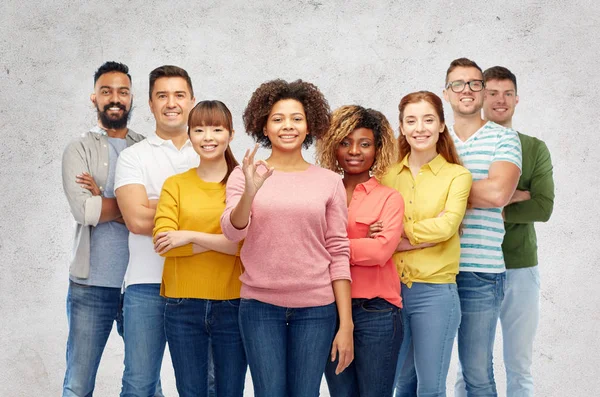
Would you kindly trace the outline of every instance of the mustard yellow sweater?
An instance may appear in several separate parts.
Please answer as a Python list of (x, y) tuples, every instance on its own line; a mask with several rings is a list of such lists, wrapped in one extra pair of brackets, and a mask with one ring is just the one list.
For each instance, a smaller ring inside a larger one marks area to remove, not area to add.
[[(191, 243), (171, 250), (163, 254), (165, 260), (160, 295), (172, 298), (194, 298), (218, 300), (236, 299), (240, 297), (241, 284), (239, 277), (243, 271), (240, 257), (212, 251), (195, 254)], [(186, 172), (169, 177), (163, 185), (155, 216), (154, 236), (161, 232), (176, 230), (185, 230), (216, 234), (221, 234), (220, 218), (225, 208), (225, 186), (219, 183), (206, 182), (199, 178), (195, 167)]]

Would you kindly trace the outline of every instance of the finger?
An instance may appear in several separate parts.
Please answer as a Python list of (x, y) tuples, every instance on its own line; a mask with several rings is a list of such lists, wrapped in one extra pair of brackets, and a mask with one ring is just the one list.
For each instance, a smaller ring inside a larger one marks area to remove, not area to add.
[(345, 361), (345, 353), (343, 350), (339, 350), (339, 357), (338, 364), (335, 371), (336, 375), (342, 372), (346, 368)]
[(330, 355), (331, 362), (334, 362), (336, 357), (337, 351), (337, 346), (335, 342), (334, 342), (332, 346), (332, 347)]

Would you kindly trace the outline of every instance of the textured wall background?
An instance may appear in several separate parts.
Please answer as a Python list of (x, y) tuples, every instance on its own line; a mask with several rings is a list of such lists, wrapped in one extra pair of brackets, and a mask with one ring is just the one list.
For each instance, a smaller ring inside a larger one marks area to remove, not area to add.
[[(539, 225), (540, 260), (543, 283), (541, 323), (536, 345), (534, 369), (538, 396), (594, 396), (600, 391), (598, 333), (600, 296), (597, 286), (600, 251), (598, 244), (598, 196), (600, 152), (594, 147), (597, 143), (600, 48), (600, 6), (594, 0), (559, 1), (390, 1), (271, 1), (243, 2), (227, 1), (113, 2), (7, 0), (0, 4), (0, 162), (0, 264), (0, 343), (0, 396), (59, 396), (63, 378), (66, 334), (67, 254), (71, 247), (72, 221), (60, 182), (61, 154), (65, 144), (95, 123), (95, 113), (89, 100), (95, 68), (108, 59), (128, 63), (133, 77), (135, 111), (130, 126), (147, 135), (153, 133), (153, 120), (147, 106), (147, 75), (152, 68), (169, 62), (186, 68), (193, 78), (197, 99), (219, 98), (230, 106), (238, 132), (232, 147), (239, 158), (251, 142), (242, 129), (241, 114), (253, 90), (263, 81), (279, 77), (286, 79), (302, 78), (318, 84), (333, 106), (356, 103), (382, 110), (397, 128), (397, 104), (403, 94), (424, 88), (441, 94), (445, 71), (452, 58), (469, 56), (484, 68), (498, 64), (511, 68), (519, 79), (520, 100), (514, 124), (517, 129), (544, 139), (552, 151), (557, 189), (554, 215), (549, 223)], [(97, 380), (97, 396), (118, 395), (123, 357), (122, 341), (114, 333), (104, 354)], [(163, 383), (169, 396), (176, 395), (170, 360), (165, 358)], [(496, 374), (501, 391), (506, 382), (497, 339)], [(448, 384), (455, 380), (454, 360)]]

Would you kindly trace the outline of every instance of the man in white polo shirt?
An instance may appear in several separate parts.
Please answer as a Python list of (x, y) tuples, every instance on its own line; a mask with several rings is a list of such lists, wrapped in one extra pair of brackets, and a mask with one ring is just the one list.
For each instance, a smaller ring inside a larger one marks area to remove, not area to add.
[(453, 61), (447, 71), (444, 98), (453, 108), (454, 124), (449, 130), (461, 160), (473, 175), (473, 183), (469, 199), (469, 207), (463, 221), (463, 232), (460, 238), (461, 245), (460, 270), (456, 280), (461, 304), (461, 322), (458, 332), (458, 351), (464, 384), (460, 375), (455, 388), (456, 396), (463, 395), (465, 388), (467, 397), (484, 396), (497, 396), (492, 359), (496, 327), (504, 294), (505, 266), (501, 247), (505, 231), (501, 208), (507, 205), (515, 190), (520, 176), (522, 158), (520, 142), (517, 132), (481, 118), (484, 95), (484, 85), (482, 69), (474, 62), (464, 57)]
[(115, 182), (115, 193), (124, 220), (129, 230), (129, 261), (124, 282), (125, 290), (123, 304), (125, 352), (125, 368), (123, 376), (121, 397), (153, 396), (159, 383), (162, 360), (166, 343), (164, 323), (165, 298), (160, 296), (160, 289), (164, 259), (155, 253), (152, 237), (156, 204), (160, 195), (163, 183), (169, 177), (199, 165), (199, 158), (188, 139), (187, 130), (188, 115), (195, 102), (191, 80), (185, 69), (174, 66), (166, 65), (154, 69), (149, 75), (149, 105), (156, 121), (156, 134), (122, 152), (118, 160)]

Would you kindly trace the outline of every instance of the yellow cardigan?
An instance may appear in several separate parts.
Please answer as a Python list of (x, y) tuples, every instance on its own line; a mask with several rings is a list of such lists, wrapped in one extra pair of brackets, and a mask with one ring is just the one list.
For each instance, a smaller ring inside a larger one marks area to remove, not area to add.
[[(219, 300), (236, 299), (240, 297), (241, 284), (239, 277), (243, 271), (240, 257), (212, 251), (193, 254), (191, 243), (171, 250), (163, 254), (165, 260), (160, 295), (172, 298), (193, 298)], [(220, 183), (206, 182), (199, 178), (195, 167), (186, 172), (172, 176), (165, 181), (157, 207), (155, 218), (154, 236), (161, 232), (176, 230), (187, 230), (221, 235), (220, 218), (225, 208), (225, 186)]]

